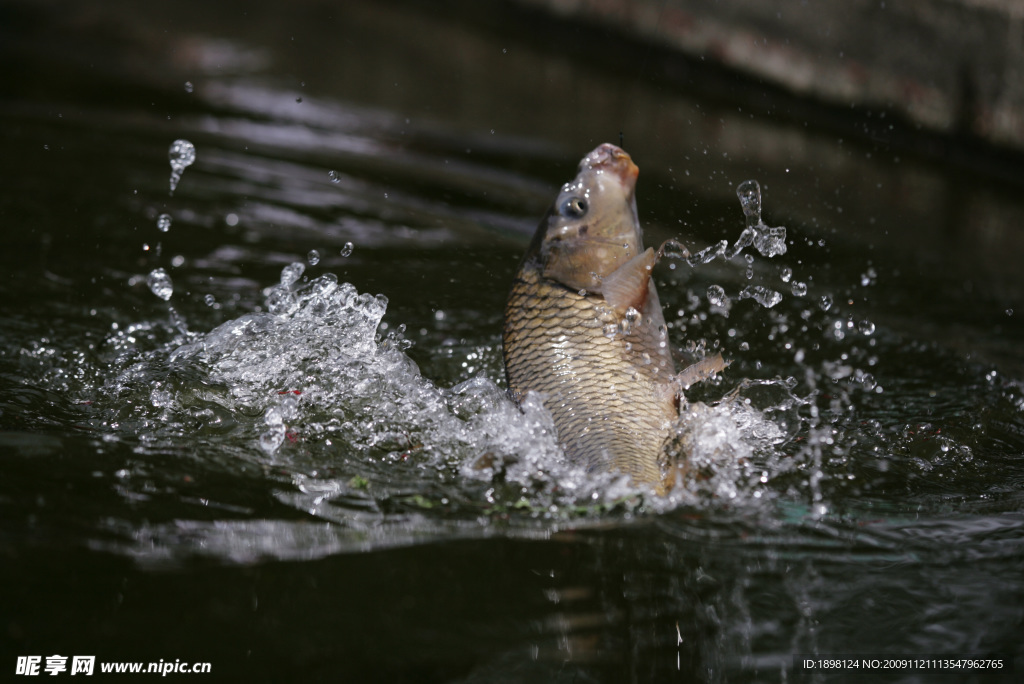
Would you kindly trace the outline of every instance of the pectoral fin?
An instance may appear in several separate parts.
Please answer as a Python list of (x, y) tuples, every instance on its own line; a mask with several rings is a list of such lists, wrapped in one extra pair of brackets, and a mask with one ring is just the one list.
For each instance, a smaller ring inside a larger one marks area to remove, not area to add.
[(648, 249), (629, 260), (603, 279), (600, 286), (600, 292), (604, 297), (607, 303), (622, 317), (630, 307), (642, 311), (647, 300), (653, 266), (657, 260), (657, 256), (653, 248)]
[(676, 375), (676, 381), (684, 391), (694, 384), (712, 377), (717, 373), (725, 369), (730, 363), (725, 361), (720, 353), (717, 353), (713, 356), (704, 358), (683, 370), (683, 371)]

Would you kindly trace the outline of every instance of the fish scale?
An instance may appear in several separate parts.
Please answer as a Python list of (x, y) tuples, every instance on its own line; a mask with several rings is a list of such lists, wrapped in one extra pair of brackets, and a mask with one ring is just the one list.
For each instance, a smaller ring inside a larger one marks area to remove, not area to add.
[(577, 292), (542, 277), (537, 268), (524, 265), (514, 282), (506, 309), (503, 348), (510, 392), (518, 403), (528, 390), (538, 392), (550, 412), (566, 457), (594, 471), (617, 469), (641, 483), (661, 484), (664, 448), (677, 415), (675, 395), (667, 389), (674, 369), (668, 348), (662, 314), (652, 282), (643, 315), (627, 334), (606, 335), (607, 326), (619, 326), (620, 318), (602, 297)]

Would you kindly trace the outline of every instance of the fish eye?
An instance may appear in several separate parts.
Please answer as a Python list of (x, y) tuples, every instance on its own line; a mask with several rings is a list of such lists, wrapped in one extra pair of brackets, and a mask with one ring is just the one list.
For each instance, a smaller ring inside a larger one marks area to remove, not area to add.
[(572, 218), (581, 218), (586, 214), (588, 206), (586, 199), (577, 196), (573, 196), (566, 200), (561, 206), (561, 215)]

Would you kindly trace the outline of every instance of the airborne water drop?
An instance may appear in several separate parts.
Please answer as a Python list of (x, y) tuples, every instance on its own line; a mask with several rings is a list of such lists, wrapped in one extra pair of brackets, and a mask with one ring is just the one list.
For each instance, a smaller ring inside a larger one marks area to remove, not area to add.
[(761, 196), (759, 184), (756, 180), (748, 180), (741, 183), (737, 188), (736, 193), (739, 199), (744, 213), (747, 218), (748, 225), (752, 226), (761, 222)]
[(707, 288), (707, 298), (712, 305), (720, 307), (725, 307), (729, 303), (729, 299), (726, 294), (725, 289), (718, 285), (712, 285)]
[(772, 308), (782, 300), (782, 294), (767, 287), (756, 285), (744, 287), (739, 294), (740, 299), (751, 298), (766, 308)]
[(149, 288), (154, 294), (165, 301), (169, 301), (173, 293), (173, 284), (170, 277), (163, 268), (157, 268), (150, 272), (146, 281)]
[(178, 139), (171, 144), (168, 154), (170, 164), (172, 171), (170, 179), (170, 194), (173, 195), (184, 169), (193, 164), (196, 158), (196, 154), (194, 146), (190, 141), (183, 139)]
[(304, 272), (305, 270), (305, 265), (300, 262), (294, 262), (284, 267), (281, 272), (280, 281), (280, 285), (287, 287), (298, 281)]

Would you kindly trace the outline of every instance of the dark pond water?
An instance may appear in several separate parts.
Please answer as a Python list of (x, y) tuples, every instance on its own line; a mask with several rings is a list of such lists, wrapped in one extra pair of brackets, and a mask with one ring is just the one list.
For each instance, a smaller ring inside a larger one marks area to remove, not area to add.
[[(173, 7), (115, 3), (0, 6), (2, 231), (0, 294), (0, 642), (8, 675), (21, 655), (95, 655), (98, 661), (208, 661), (218, 681), (798, 681), (792, 654), (1009, 654), (1024, 668), (1024, 232), (1021, 188), (941, 159), (911, 155), (880, 122), (872, 138), (792, 117), (747, 85), (687, 88), (685, 72), (668, 79), (652, 53), (570, 25), (541, 28), (385, 3), (177, 3)], [(693, 357), (718, 349), (734, 362), (718, 381), (692, 390), (699, 407), (687, 422), (705, 473), (662, 499), (613, 478), (587, 477), (562, 462), (543, 411), (518, 412), (504, 397), (499, 345), (502, 308), (513, 272), (539, 218), (583, 153), (619, 136), (641, 169), (637, 198), (649, 245), (674, 236), (695, 250), (738, 239), (745, 225), (735, 188), (748, 178), (760, 181), (766, 224), (787, 227), (787, 253), (768, 259), (753, 248), (700, 265), (662, 264), (656, 274), (674, 345)], [(194, 144), (195, 158), (171, 195), (169, 149), (177, 139)], [(921, 673), (889, 676), (892, 681), (932, 681)], [(723, 77), (693, 66), (695, 83)], [(861, 673), (810, 679), (868, 681)], [(1010, 682), (1019, 672), (977, 679)]]

